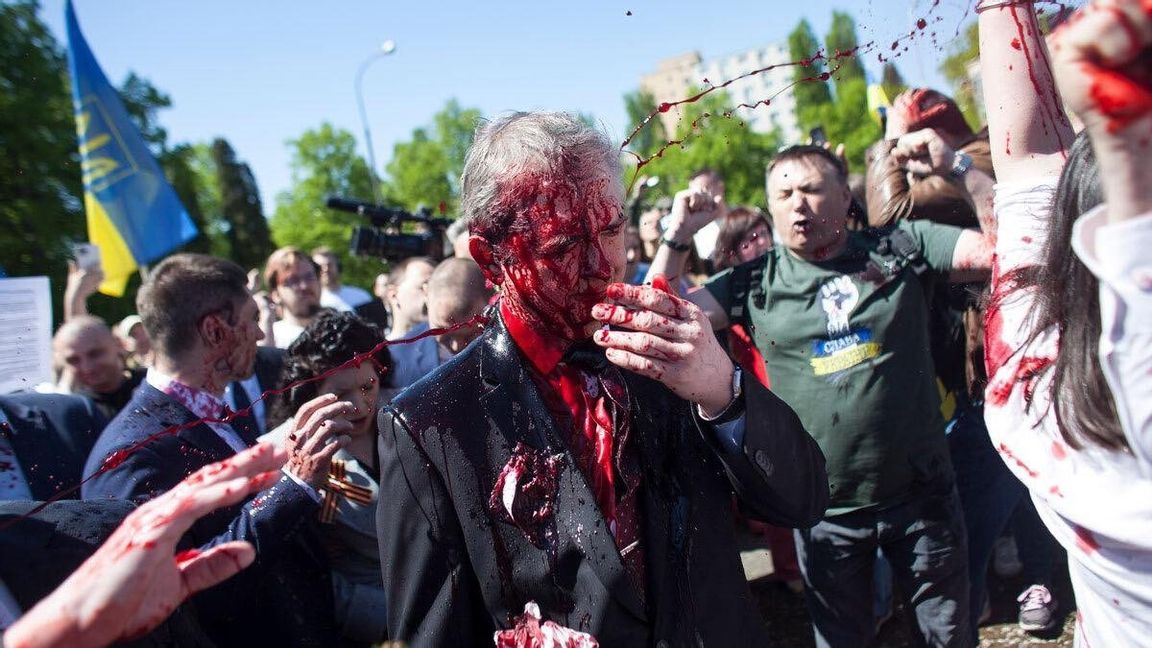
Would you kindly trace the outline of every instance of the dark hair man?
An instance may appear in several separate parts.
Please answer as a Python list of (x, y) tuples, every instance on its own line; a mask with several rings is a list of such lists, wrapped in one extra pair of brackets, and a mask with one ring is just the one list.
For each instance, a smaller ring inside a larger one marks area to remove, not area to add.
[[(484, 311), (492, 295), (482, 272), (473, 259), (453, 257), (444, 260), (436, 268), (427, 281), (427, 321), (410, 330), (408, 337), (416, 336), (432, 328), (450, 327), (465, 322)], [(460, 352), (482, 332), (481, 326), (474, 325), (436, 336), (430, 336), (411, 343), (391, 347), (396, 366), (391, 386), (397, 390), (407, 387)]]
[[(824, 520), (811, 529), (797, 531), (797, 547), (818, 646), (865, 646), (876, 630), (872, 614), (872, 565), (878, 548), (882, 549), (928, 644), (968, 647), (975, 640), (969, 633), (965, 534), (948, 453), (927, 336), (927, 311), (920, 273), (961, 278), (986, 272), (991, 260), (990, 243), (980, 232), (922, 222), (903, 223), (893, 232), (847, 230), (851, 198), (842, 161), (820, 146), (802, 145), (782, 150), (767, 167), (767, 188), (770, 211), (779, 241), (764, 257), (717, 275), (688, 298), (709, 313), (715, 328), (725, 328), (734, 320), (751, 331), (776, 391), (793, 405), (827, 457), (832, 503)], [(652, 272), (678, 273), (686, 256), (680, 249), (713, 214), (707, 201), (694, 200), (691, 188), (676, 195), (664, 244), (654, 260)], [(930, 168), (947, 168), (951, 160), (938, 139), (908, 139), (897, 154)], [(982, 214), (991, 215), (991, 178), (976, 171), (963, 177)]]
[[(81, 489), (85, 499), (110, 498), (143, 502), (167, 491), (201, 467), (231, 457), (256, 443), (251, 431), (235, 427), (223, 397), (226, 384), (252, 375), (260, 332), (257, 305), (247, 289), (245, 270), (230, 261), (197, 254), (176, 254), (156, 265), (137, 295), (137, 307), (153, 343), (155, 358), (145, 381), (128, 405), (104, 430), (89, 457), (84, 473), (93, 477)], [(226, 645), (303, 644), (330, 641), (334, 626), (326, 565), (317, 561), (313, 526), (304, 522), (314, 518), (319, 506), (318, 488), (326, 482), (330, 458), (346, 441), (350, 404), (325, 395), (300, 408), (286, 446), (290, 457), (279, 480), (247, 501), (220, 510), (195, 523), (188, 534), (195, 546), (247, 539), (258, 548), (258, 564), (227, 584), (209, 590), (194, 598), (208, 632), (217, 643)]]
[(764, 644), (768, 638), (750, 597), (733, 540), (729, 496), (734, 487), (750, 510), (777, 525), (810, 525), (822, 515), (827, 495), (822, 456), (789, 407), (753, 380), (741, 380), (698, 308), (662, 289), (622, 284), (625, 265), (623, 191), (617, 146), (575, 116), (561, 113), (514, 113), (479, 128), (463, 169), (461, 208), (470, 228), (470, 250), (487, 278), (502, 288), (502, 300), (479, 339), (428, 377), (402, 393), (380, 417), (381, 497), (378, 525), (393, 637), (416, 646), (473, 645), (514, 622), (513, 615), (538, 608), (543, 618), (594, 636), (605, 646)]
[(323, 246), (312, 250), (312, 260), (319, 269), (322, 288), (320, 299), (320, 305), (325, 308), (331, 308), (341, 311), (352, 311), (359, 306), (371, 301), (372, 297), (366, 290), (354, 286), (342, 285), (342, 268), (340, 259), (331, 248)]
[(293, 247), (284, 247), (272, 252), (267, 261), (264, 275), (269, 297), (278, 307), (280, 319), (272, 325), (273, 339), (264, 344), (286, 349), (320, 310), (320, 294), (319, 271), (314, 261), (301, 251)]

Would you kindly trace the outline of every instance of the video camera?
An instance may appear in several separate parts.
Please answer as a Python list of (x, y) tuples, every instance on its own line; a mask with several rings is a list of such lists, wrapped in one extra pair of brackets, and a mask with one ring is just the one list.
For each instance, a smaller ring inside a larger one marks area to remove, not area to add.
[[(326, 202), (327, 208), (354, 213), (370, 220), (372, 226), (358, 226), (354, 228), (350, 242), (350, 250), (353, 255), (375, 257), (394, 262), (416, 256), (428, 256), (438, 259), (443, 256), (443, 232), (454, 221), (446, 218), (435, 218), (431, 209), (422, 207), (416, 215), (403, 210), (370, 203), (331, 197)], [(416, 223), (424, 226), (424, 231), (419, 233), (401, 233), (400, 229), (403, 223)]]

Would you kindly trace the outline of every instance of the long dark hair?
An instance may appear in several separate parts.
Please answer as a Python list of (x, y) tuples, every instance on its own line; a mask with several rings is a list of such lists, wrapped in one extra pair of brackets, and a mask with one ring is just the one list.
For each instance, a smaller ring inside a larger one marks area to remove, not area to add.
[(719, 229), (714, 249), (711, 258), (713, 270), (717, 272), (732, 266), (740, 265), (739, 252), (739, 246), (743, 239), (761, 224), (771, 226), (764, 214), (755, 208), (740, 206), (736, 206), (729, 209), (724, 217), (719, 222)]
[(1131, 451), (1119, 423), (1113, 397), (1101, 370), (1098, 351), (1102, 328), (1099, 307), (1099, 282), (1074, 252), (1071, 244), (1073, 227), (1077, 218), (1103, 201), (1099, 172), (1089, 138), (1084, 131), (1073, 142), (1053, 200), (1048, 235), (1040, 265), (1025, 269), (1020, 276), (1019, 287), (1034, 290), (1036, 297), (1036, 308), (1029, 344), (1050, 328), (1057, 332), (1059, 349), (1054, 363), (1047, 371), (1051, 372), (1050, 400), (1061, 436), (1071, 447), (1079, 449), (1088, 444), (1115, 450)]
[[(281, 374), (281, 384), (288, 388), (273, 404), (270, 427), (278, 425), (295, 414), (301, 405), (318, 396), (319, 380), (310, 380), (342, 365), (357, 356), (370, 352), (385, 339), (379, 327), (352, 313), (326, 309), (321, 311), (287, 349)], [(388, 347), (381, 347), (379, 351), (364, 359), (374, 363), (380, 376), (381, 387), (388, 387), (393, 363)]]

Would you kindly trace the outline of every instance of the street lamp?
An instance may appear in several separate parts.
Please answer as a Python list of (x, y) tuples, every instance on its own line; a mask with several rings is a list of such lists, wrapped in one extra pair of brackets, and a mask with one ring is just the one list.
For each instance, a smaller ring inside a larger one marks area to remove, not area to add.
[(374, 151), (362, 91), (362, 81), (365, 73), (370, 64), (377, 60), (393, 53), (397, 47), (393, 40), (385, 40), (377, 51), (364, 60), (359, 67), (355, 80), (355, 90), (359, 111), (360, 118), (364, 134), (369, 166), (371, 171), (371, 179), (374, 198), (378, 203), (382, 201), (377, 174), (377, 169), (374, 155)]

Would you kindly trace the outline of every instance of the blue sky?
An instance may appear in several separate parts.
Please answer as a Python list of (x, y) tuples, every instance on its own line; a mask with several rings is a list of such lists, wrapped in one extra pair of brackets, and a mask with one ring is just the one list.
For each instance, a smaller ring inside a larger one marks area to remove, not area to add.
[[(544, 1), (444, 2), (346, 0), (326, 3), (261, 0), (174, 2), (167, 0), (74, 0), (80, 25), (106, 74), (117, 84), (132, 69), (172, 96), (174, 106), (159, 116), (172, 142), (201, 142), (223, 135), (252, 167), (270, 215), (276, 194), (291, 185), (287, 140), (327, 120), (360, 136), (361, 128), (353, 90), (356, 68), (388, 38), (397, 42), (396, 53), (372, 64), (364, 79), (364, 94), (378, 165), (384, 166), (395, 142), (405, 140), (452, 97), (489, 115), (512, 109), (566, 109), (594, 114), (618, 141), (630, 131), (621, 99), (662, 58), (694, 50), (708, 58), (784, 40), (801, 17), (807, 17), (822, 38), (834, 7), (848, 11), (857, 19), (859, 38), (885, 44), (864, 59), (869, 72), (878, 73), (877, 53), (889, 54), (887, 44), (912, 30), (918, 17), (929, 17), (931, 25), (896, 61), (908, 83), (945, 88), (936, 65), (961, 24), (967, 1), (945, 0), (931, 10), (931, 0), (780, 0), (692, 2), (665, 0), (557, 3)], [(61, 43), (65, 43), (64, 0), (42, 0), (41, 15)]]

